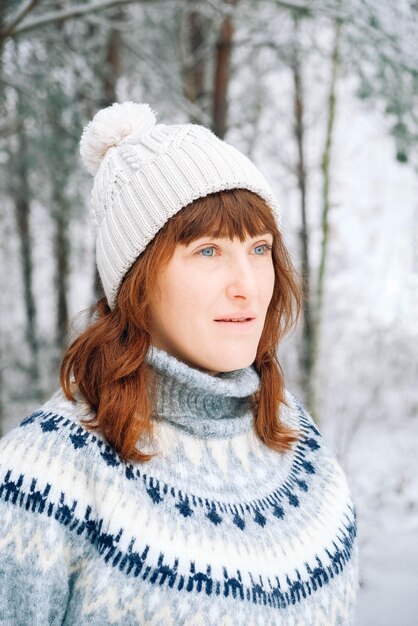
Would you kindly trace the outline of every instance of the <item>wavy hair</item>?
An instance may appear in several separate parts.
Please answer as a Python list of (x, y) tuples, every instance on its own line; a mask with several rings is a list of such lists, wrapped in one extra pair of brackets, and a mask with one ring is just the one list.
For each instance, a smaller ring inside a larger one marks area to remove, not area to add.
[(255, 237), (268, 231), (273, 234), (272, 257), (275, 275), (273, 294), (268, 309), (254, 364), (260, 376), (260, 388), (252, 397), (255, 431), (266, 446), (277, 451), (286, 451), (298, 440), (298, 433), (279, 420), (280, 404), (286, 404), (284, 376), (277, 356), (277, 348), (283, 337), (294, 327), (301, 309), (301, 293), (299, 279), (270, 208), (261, 197), (247, 190), (235, 189), (217, 192), (195, 200), (169, 219), (135, 261), (123, 279), (114, 309), (110, 309), (104, 297), (92, 308), (93, 320), (68, 348), (63, 358), (60, 375), (61, 386), (67, 398), (76, 402), (76, 390), (80, 392), (93, 414), (92, 418), (82, 420), (88, 430), (99, 430), (124, 461), (149, 461), (155, 455), (140, 450), (141, 443), (152, 442), (153, 432), (152, 414), (155, 376), (145, 360), (150, 344), (150, 325), (149, 304), (158, 275), (169, 262), (177, 245), (186, 245), (203, 236), (236, 239), (244, 242), (247, 237)]

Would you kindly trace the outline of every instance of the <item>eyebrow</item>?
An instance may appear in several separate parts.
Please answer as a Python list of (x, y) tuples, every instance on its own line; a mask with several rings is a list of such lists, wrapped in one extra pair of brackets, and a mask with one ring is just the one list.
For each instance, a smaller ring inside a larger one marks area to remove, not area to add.
[[(203, 236), (199, 237), (192, 242), (190, 244), (194, 243), (201, 240), (206, 239), (216, 240), (233, 241), (228, 237), (217, 237), (209, 235), (201, 235)], [(274, 239), (274, 234), (270, 231), (266, 231), (266, 232), (259, 234), (249, 238), (253, 240), (256, 239), (264, 237), (268, 235), (271, 235)]]

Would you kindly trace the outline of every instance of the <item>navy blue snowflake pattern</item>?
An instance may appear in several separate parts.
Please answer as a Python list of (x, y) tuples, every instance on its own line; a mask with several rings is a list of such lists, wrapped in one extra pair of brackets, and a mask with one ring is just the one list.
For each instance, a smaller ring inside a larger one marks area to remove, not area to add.
[(156, 506), (167, 500), (166, 496), (174, 500), (174, 509), (184, 518), (192, 517), (197, 509), (203, 509), (204, 516), (216, 527), (227, 520), (243, 531), (247, 523), (246, 517), (263, 529), (270, 521), (284, 519), (288, 507), (295, 508), (300, 507), (300, 496), (309, 490), (308, 477), (316, 473), (313, 456), (320, 448), (320, 433), (307, 417), (303, 406), (295, 400), (299, 415), (302, 436), (295, 448), (295, 458), (287, 481), (274, 491), (265, 500), (255, 500), (250, 504), (242, 505), (238, 507), (217, 501), (209, 501), (191, 494), (184, 494), (172, 487), (141, 471), (140, 467), (131, 463), (124, 463), (113, 449), (101, 439), (70, 420), (58, 415), (38, 411), (24, 420), (21, 427), (38, 421), (41, 431), (48, 433), (64, 428), (67, 430), (70, 441), (75, 450), (91, 445), (99, 447), (100, 458), (110, 467), (117, 467), (123, 464), (125, 476), (129, 480), (142, 479), (147, 494)]
[[(95, 515), (90, 505), (81, 510), (77, 500), (70, 500), (62, 491), (57, 501), (51, 500), (51, 484), (39, 485), (36, 479), (26, 480), (23, 474), (14, 477), (9, 469), (0, 484), (0, 499), (34, 513), (51, 517), (76, 535), (85, 537), (104, 561), (127, 576), (138, 576), (152, 584), (193, 593), (204, 591), (207, 595), (222, 595), (231, 599), (282, 608), (295, 604), (325, 585), (342, 572), (351, 558), (357, 530), (355, 509), (350, 506), (337, 531), (331, 546), (325, 552), (327, 559), (318, 557), (285, 577), (286, 589), (282, 587), (278, 578), (270, 577), (264, 582), (260, 576), (254, 579), (249, 571), (250, 584), (244, 585), (240, 570), (231, 571), (224, 566), (222, 579), (215, 579), (209, 564), (200, 570), (193, 561), (189, 562), (187, 575), (179, 573), (179, 555), (168, 560), (162, 551), (155, 560), (151, 559), (150, 545), (137, 550), (135, 537), (121, 541), (125, 531), (121, 529), (109, 533), (107, 521)], [(134, 464), (124, 464), (115, 452), (100, 439), (62, 416), (37, 412), (21, 423), (22, 427), (38, 422), (41, 432), (53, 435), (60, 430), (67, 434), (72, 447), (77, 451), (88, 446), (97, 446), (100, 457), (105, 465), (112, 467), (123, 465), (126, 480), (141, 480), (149, 497), (157, 507), (164, 501), (173, 498), (175, 511), (184, 518), (193, 517), (195, 510), (201, 507), (209, 522), (216, 527), (224, 523), (229, 518), (238, 530), (245, 531), (248, 520), (264, 528), (271, 519), (269, 513), (279, 522), (285, 517), (287, 506), (299, 507), (301, 497), (309, 490), (309, 481), (315, 473), (315, 453), (320, 448), (318, 432), (301, 412), (300, 421), (305, 434), (299, 442), (288, 481), (266, 498), (250, 503), (232, 504), (222, 503), (184, 493), (143, 473)]]

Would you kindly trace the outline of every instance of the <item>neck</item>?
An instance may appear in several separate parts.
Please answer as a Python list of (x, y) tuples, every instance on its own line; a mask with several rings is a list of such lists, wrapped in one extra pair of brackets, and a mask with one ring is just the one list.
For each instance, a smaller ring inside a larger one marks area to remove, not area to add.
[(243, 369), (211, 375), (190, 366), (155, 346), (151, 346), (147, 356), (147, 362), (156, 372), (156, 391), (154, 399), (154, 411), (155, 417), (169, 422), (192, 435), (204, 438), (224, 438), (241, 434), (250, 428), (253, 420), (252, 405), (252, 395), (258, 390), (260, 379), (258, 373), (253, 365)]

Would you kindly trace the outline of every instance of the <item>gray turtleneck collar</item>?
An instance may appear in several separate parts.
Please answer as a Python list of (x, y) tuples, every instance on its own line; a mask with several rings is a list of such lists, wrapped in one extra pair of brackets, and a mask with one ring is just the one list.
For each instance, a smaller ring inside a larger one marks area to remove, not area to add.
[(147, 363), (156, 370), (157, 382), (154, 410), (154, 415), (193, 435), (202, 438), (226, 438), (244, 433), (251, 427), (253, 416), (251, 408), (251, 395), (259, 389), (260, 378), (254, 366), (228, 372), (223, 372), (214, 376), (194, 368), (155, 346), (151, 346), (146, 357)]

